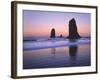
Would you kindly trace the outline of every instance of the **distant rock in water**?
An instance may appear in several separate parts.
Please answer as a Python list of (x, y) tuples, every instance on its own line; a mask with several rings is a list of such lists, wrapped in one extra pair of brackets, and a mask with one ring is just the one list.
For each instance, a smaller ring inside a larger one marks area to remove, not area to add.
[(50, 36), (51, 38), (55, 38), (56, 37), (55, 33), (55, 29), (53, 27), (50, 34), (52, 34)]
[(60, 37), (61, 38), (64, 36), (61, 34)]
[(75, 19), (74, 18), (70, 20), (69, 23), (69, 34), (68, 38), (71, 39), (77, 39), (82, 37), (80, 36), (77, 29), (77, 25)]

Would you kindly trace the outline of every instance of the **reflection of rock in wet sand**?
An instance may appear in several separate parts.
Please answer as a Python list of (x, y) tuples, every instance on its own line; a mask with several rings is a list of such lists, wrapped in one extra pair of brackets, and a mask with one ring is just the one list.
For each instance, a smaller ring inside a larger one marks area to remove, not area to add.
[(51, 53), (53, 56), (51, 57), (55, 58), (56, 57), (55, 53), (56, 55), (56, 49), (55, 48), (51, 48)]
[(76, 46), (69, 46), (69, 52), (71, 64), (72, 65), (76, 64), (77, 53), (78, 47)]
[(75, 57), (76, 56), (78, 47), (76, 46), (70, 46), (69, 49), (69, 54), (71, 57)]

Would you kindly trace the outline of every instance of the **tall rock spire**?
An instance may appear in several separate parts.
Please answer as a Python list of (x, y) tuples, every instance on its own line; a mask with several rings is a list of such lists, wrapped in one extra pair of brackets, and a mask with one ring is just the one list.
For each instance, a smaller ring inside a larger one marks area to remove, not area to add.
[(72, 18), (69, 22), (69, 34), (68, 38), (71, 39), (76, 39), (81, 38), (81, 37), (78, 32), (77, 27), (77, 26), (76, 22), (74, 18)]

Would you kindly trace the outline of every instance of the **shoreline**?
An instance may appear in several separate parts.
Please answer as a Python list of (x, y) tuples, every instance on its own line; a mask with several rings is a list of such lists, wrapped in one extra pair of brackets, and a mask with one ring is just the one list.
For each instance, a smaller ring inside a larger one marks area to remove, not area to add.
[(52, 48), (66, 46), (76, 46), (86, 44), (90, 44), (91, 43), (90, 39), (79, 39), (75, 41), (70, 41), (67, 39), (63, 39), (65, 40), (47, 40), (39, 41), (35, 41), (29, 42), (31, 41), (25, 42), (23, 44), (23, 50), (35, 50), (39, 49)]

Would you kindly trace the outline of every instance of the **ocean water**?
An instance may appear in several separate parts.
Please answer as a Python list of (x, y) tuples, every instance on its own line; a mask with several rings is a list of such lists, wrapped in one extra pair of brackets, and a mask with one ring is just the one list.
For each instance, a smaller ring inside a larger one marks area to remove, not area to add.
[[(38, 49), (33, 46), (32, 48), (32, 45), (34, 45), (34, 41), (30, 41), (24, 42), (23, 47), (25, 47), (25, 50), (24, 48), (23, 51), (23, 69), (32, 69), (47, 68), (51, 68), (66, 67), (73, 67), (86, 66), (90, 66), (91, 64), (91, 45), (88, 39), (83, 39), (75, 42), (67, 42), (67, 44), (62, 45), (60, 44), (59, 46), (55, 45), (57, 46), (53, 46), (47, 47), (48, 43), (47, 45), (46, 43), (47, 41), (44, 42), (45, 44), (43, 46), (44, 46), (46, 47), (44, 48), (45, 47), (41, 48), (43, 47), (38, 48)], [(60, 40), (56, 40), (55, 42), (53, 42), (54, 45), (56, 42), (57, 44), (61, 42), (57, 42)], [(66, 45), (68, 44), (75, 44), (73, 45)], [(42, 44), (43, 42), (43, 41), (40, 41)], [(26, 49), (27, 45), (28, 47), (28, 49)], [(50, 40), (48, 41), (50, 42), (52, 41)], [(41, 47), (42, 45), (38, 45)], [(50, 44), (52, 44), (52, 43), (49, 43)], [(83, 44), (80, 44), (81, 43)]]

